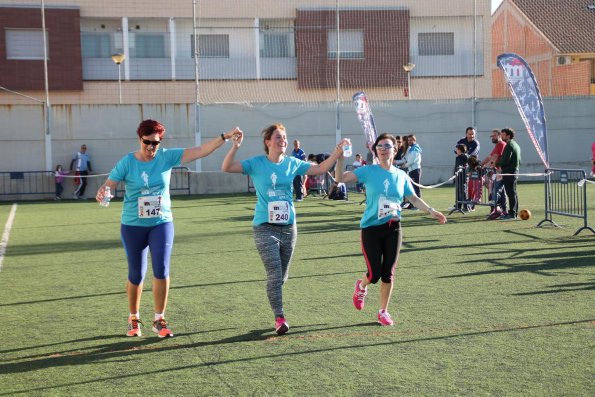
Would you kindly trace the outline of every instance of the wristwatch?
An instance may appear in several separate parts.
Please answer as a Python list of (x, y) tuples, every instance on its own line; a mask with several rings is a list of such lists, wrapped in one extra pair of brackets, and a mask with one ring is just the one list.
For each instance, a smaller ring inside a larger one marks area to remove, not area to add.
[(225, 137), (224, 133), (220, 133), (222, 134), (220, 135), (222, 140), (225, 142), (226, 142), (230, 139), (225, 138)]

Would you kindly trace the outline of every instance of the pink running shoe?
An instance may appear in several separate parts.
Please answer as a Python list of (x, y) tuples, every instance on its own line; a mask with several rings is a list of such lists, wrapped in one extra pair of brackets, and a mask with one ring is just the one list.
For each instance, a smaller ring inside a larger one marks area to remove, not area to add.
[(365, 298), (367, 294), (367, 287), (363, 291), (360, 287), (361, 283), (361, 280), (357, 280), (355, 284), (355, 289), (353, 295), (353, 304), (357, 310), (362, 310), (365, 304)]
[(283, 335), (288, 332), (289, 328), (289, 327), (284, 317), (278, 317), (276, 318), (275, 329), (276, 333), (280, 336)]
[(390, 315), (387, 311), (379, 311), (377, 318), (378, 318), (378, 322), (383, 326), (392, 326), (394, 325), (394, 321), (392, 319)]

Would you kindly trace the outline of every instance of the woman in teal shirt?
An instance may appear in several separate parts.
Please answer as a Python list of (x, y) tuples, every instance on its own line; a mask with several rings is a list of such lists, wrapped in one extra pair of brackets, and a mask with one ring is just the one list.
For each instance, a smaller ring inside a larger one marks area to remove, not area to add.
[(394, 322), (387, 310), (389, 303), (394, 283), (393, 274), (397, 264), (402, 241), (400, 220), (401, 216), (401, 205), (405, 197), (416, 207), (426, 211), (441, 223), (446, 223), (446, 217), (441, 213), (433, 209), (429, 205), (416, 195), (411, 180), (405, 172), (391, 165), (398, 149), (395, 137), (389, 134), (381, 134), (376, 140), (372, 148), (378, 160), (378, 164), (368, 165), (343, 173), (343, 161), (341, 157), (337, 164), (336, 182), (353, 183), (363, 183), (366, 191), (366, 207), (360, 223), (362, 249), (367, 267), (367, 271), (361, 279), (356, 281), (353, 297), (353, 304), (357, 310), (363, 310), (368, 284), (375, 284), (381, 279), (380, 298), (381, 306), (377, 316), (378, 322), (382, 325), (393, 325)]
[(124, 156), (116, 165), (105, 182), (97, 191), (96, 200), (102, 202), (106, 186), (114, 193), (118, 184), (122, 180), (126, 186), (121, 221), (121, 234), (128, 261), (128, 279), (126, 285), (130, 315), (129, 313), (127, 336), (141, 336), (139, 310), (144, 279), (147, 269), (147, 254), (151, 251), (153, 273), (154, 320), (152, 330), (161, 338), (174, 336), (164, 318), (170, 282), (169, 271), (170, 259), (173, 246), (174, 231), (169, 188), (172, 167), (207, 156), (220, 147), (229, 139), (241, 132), (238, 128), (222, 134), (218, 137), (198, 147), (167, 149), (161, 146), (165, 133), (165, 126), (154, 120), (143, 120), (137, 130), (139, 149)]
[(288, 141), (285, 127), (280, 124), (273, 124), (262, 131), (265, 154), (241, 161), (233, 160), (243, 140), (243, 135), (236, 135), (232, 145), (222, 164), (222, 170), (226, 172), (247, 174), (252, 178), (256, 190), (257, 200), (253, 221), (253, 234), (257, 249), (263, 262), (267, 276), (266, 292), (275, 317), (275, 330), (278, 335), (284, 335), (289, 329), (283, 308), (282, 293), (282, 286), (288, 278), (288, 272), (297, 236), (293, 198), (293, 181), (296, 176), (325, 174), (342, 154), (342, 147), (348, 140), (341, 141), (331, 156), (320, 164), (313, 164), (285, 154)]

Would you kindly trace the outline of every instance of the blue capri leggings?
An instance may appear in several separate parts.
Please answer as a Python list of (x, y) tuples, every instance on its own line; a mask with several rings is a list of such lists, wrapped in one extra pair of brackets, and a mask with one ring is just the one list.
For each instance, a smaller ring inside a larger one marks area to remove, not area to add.
[(154, 277), (158, 279), (166, 279), (169, 275), (170, 259), (173, 246), (174, 234), (174, 229), (172, 221), (154, 226), (148, 227), (121, 225), (121, 235), (128, 262), (128, 280), (135, 285), (140, 285), (143, 281), (147, 270), (148, 256), (149, 249), (151, 254), (153, 273)]

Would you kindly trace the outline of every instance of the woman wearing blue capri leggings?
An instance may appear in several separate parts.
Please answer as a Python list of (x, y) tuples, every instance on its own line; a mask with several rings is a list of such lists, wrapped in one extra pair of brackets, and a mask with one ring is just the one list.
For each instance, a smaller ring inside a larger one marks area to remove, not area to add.
[(162, 144), (165, 134), (165, 126), (154, 120), (143, 120), (137, 130), (139, 149), (124, 156), (116, 165), (109, 175), (107, 180), (98, 190), (96, 200), (101, 202), (104, 197), (105, 188), (109, 187), (113, 193), (119, 182), (124, 181), (125, 189), (121, 221), (121, 235), (128, 262), (128, 279), (126, 285), (129, 309), (127, 336), (141, 336), (139, 309), (144, 279), (147, 269), (147, 254), (151, 252), (153, 275), (154, 320), (152, 329), (160, 338), (172, 337), (173, 333), (164, 318), (170, 282), (169, 269), (174, 237), (174, 231), (169, 188), (172, 167), (207, 156), (220, 147), (235, 134), (240, 132), (237, 128), (221, 135), (197, 147), (165, 149)]
[(296, 176), (325, 174), (342, 154), (342, 145), (348, 140), (343, 140), (328, 159), (319, 164), (313, 164), (285, 154), (288, 140), (284, 125), (273, 124), (262, 131), (265, 155), (256, 156), (240, 162), (233, 160), (243, 140), (243, 135), (236, 135), (232, 145), (222, 164), (222, 171), (233, 173), (242, 173), (250, 176), (254, 183), (257, 199), (253, 222), (253, 234), (256, 246), (264, 265), (267, 278), (266, 288), (268, 299), (275, 317), (275, 330), (278, 335), (284, 335), (289, 329), (283, 308), (282, 289), (283, 285), (288, 278), (288, 272), (297, 236), (295, 213), (292, 197), (293, 191), (293, 181)]
[(356, 281), (353, 296), (353, 304), (358, 311), (363, 309), (367, 292), (367, 286), (381, 281), (380, 292), (380, 309), (377, 315), (378, 322), (382, 325), (389, 326), (395, 324), (387, 310), (394, 283), (393, 273), (398, 261), (402, 239), (400, 218), (401, 214), (401, 204), (405, 198), (416, 207), (423, 210), (443, 224), (447, 221), (444, 215), (430, 207), (427, 203), (417, 196), (410, 179), (405, 172), (392, 165), (398, 148), (395, 137), (389, 134), (381, 134), (376, 140), (372, 148), (378, 160), (378, 164), (368, 165), (343, 173), (343, 159), (338, 159), (336, 177), (337, 182), (352, 183), (361, 183), (365, 186), (366, 196), (366, 207), (360, 223), (361, 233), (361, 246), (367, 268), (366, 272), (362, 278)]

